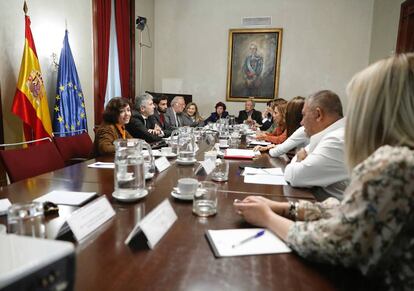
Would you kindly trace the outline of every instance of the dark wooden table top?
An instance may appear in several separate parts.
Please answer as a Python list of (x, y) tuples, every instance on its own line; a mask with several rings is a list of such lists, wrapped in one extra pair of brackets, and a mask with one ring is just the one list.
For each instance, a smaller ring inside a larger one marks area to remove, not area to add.
[[(149, 192), (148, 196), (134, 203), (120, 203), (112, 198), (113, 186), (113, 170), (89, 168), (86, 166), (95, 160), (91, 160), (9, 185), (0, 189), (0, 198), (8, 198), (13, 202), (30, 201), (53, 190), (95, 191), (100, 195), (105, 195), (115, 209), (116, 215), (84, 241), (76, 244), (76, 290), (311, 290), (335, 290), (347, 283), (346, 276), (348, 271), (338, 270), (334, 276), (329, 275), (323, 267), (307, 262), (294, 254), (263, 255), (225, 258), (215, 258), (205, 237), (205, 230), (250, 227), (234, 211), (232, 206), (234, 199), (241, 199), (247, 195), (262, 194), (273, 200), (281, 201), (297, 198), (312, 199), (312, 194), (308, 191), (289, 187), (245, 184), (239, 174), (239, 164), (247, 161), (230, 161), (230, 180), (219, 184), (218, 214), (208, 218), (201, 218), (192, 214), (192, 203), (175, 199), (169, 194), (179, 177), (193, 176), (200, 180), (208, 179), (209, 176), (193, 174), (197, 166), (181, 166), (174, 164), (166, 171), (156, 175), (147, 185)], [(172, 227), (152, 250), (142, 245), (126, 246), (124, 241), (136, 223), (165, 199), (169, 199), (178, 217)], [(60, 206), (60, 217), (48, 218), (48, 227), (53, 227), (53, 221), (62, 219), (73, 211), (74, 207)], [(266, 154), (254, 162), (275, 163)], [(5, 223), (4, 216), (0, 222)]]

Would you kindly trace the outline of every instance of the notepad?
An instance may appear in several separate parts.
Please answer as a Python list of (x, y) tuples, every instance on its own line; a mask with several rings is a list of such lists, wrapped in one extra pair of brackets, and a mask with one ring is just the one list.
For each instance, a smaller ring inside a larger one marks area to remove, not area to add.
[[(292, 250), (282, 241), (271, 232), (266, 229), (263, 235), (254, 239), (250, 240), (245, 243), (238, 245), (238, 243), (254, 235), (263, 229), (251, 228), (249, 229), (236, 229), (214, 230), (206, 230), (206, 237), (209, 242), (216, 257), (222, 257), (241, 256), (252, 255), (271, 254), (288, 253)], [(232, 246), (237, 245), (236, 247)]]
[(224, 158), (227, 159), (253, 159), (256, 155), (260, 155), (260, 152), (255, 151), (246, 149), (227, 149), (224, 154)]
[(7, 214), (8, 209), (11, 205), (11, 202), (7, 198), (5, 199), (0, 199), (0, 215), (4, 215)]
[(89, 200), (93, 197), (96, 196), (96, 192), (80, 192), (66, 191), (56, 190), (48, 193), (34, 200), (34, 201), (39, 202), (44, 202), (48, 201), (57, 204), (69, 205), (74, 206), (79, 206), (83, 204)]

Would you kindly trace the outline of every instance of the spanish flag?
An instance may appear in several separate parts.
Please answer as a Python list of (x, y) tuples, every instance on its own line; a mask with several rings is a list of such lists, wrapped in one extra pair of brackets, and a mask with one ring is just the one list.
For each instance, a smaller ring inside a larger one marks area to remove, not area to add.
[(30, 20), (29, 16), (25, 15), (25, 43), (23, 56), (16, 91), (13, 102), (12, 108), (12, 112), (21, 118), (23, 122), (24, 136), (26, 141), (47, 137), (51, 137), (52, 133), (52, 129), (47, 98), (38, 58), (30, 26)]

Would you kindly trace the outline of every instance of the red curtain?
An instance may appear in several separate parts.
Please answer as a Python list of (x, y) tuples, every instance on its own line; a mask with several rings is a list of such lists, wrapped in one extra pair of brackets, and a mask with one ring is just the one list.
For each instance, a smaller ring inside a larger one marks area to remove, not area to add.
[(102, 116), (104, 108), (105, 96), (107, 84), (109, 49), (110, 26), (111, 10), (111, 0), (96, 0), (96, 17), (97, 39), (97, 43), (98, 49), (97, 49), (98, 83), (99, 83), (98, 90), (97, 98), (95, 98), (95, 124), (100, 124), (102, 121)]
[(130, 84), (131, 80), (130, 76), (131, 60), (131, 40), (130, 33), (131, 29), (130, 14), (130, 0), (115, 0), (115, 16), (117, 37), (118, 55), (119, 62), (120, 76), (121, 88), (122, 96), (131, 100), (135, 96), (131, 96), (130, 89)]

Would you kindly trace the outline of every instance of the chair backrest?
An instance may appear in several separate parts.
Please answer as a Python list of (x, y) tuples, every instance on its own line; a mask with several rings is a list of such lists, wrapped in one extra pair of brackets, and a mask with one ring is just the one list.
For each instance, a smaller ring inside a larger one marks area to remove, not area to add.
[(63, 159), (66, 165), (73, 164), (76, 160), (80, 161), (90, 159), (92, 156), (93, 147), (93, 143), (88, 133), (83, 133), (75, 135), (64, 137), (54, 137), (54, 142)]
[(56, 147), (53, 142), (44, 142), (39, 144), (20, 149), (4, 150), (0, 150), (0, 157), (8, 175), (11, 183), (21, 180), (39, 175), (44, 173), (62, 168), (65, 166), (63, 160)]

